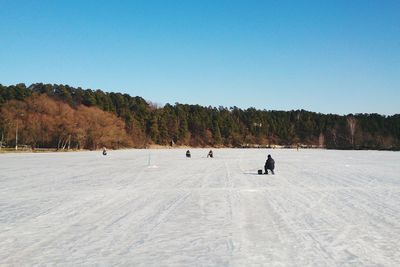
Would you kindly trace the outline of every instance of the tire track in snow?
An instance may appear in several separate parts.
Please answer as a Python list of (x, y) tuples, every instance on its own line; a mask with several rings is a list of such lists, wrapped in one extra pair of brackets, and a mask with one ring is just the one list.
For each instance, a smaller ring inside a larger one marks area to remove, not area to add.
[[(29, 255), (35, 254), (36, 247), (51, 247), (50, 244), (54, 243), (58, 240), (62, 239), (61, 237), (66, 235), (74, 225), (92, 225), (87, 230), (87, 234), (93, 234), (94, 230), (98, 229), (99, 225), (109, 217), (117, 210), (121, 210), (121, 205), (118, 200), (121, 198), (121, 190), (114, 191), (114, 189), (105, 195), (111, 195), (113, 196), (106, 201), (109, 203), (104, 206), (99, 206), (95, 209), (85, 213), (84, 216), (76, 214), (77, 218), (60, 227), (56, 231), (52, 231), (51, 234), (41, 241), (33, 243), (35, 247), (29, 246), (23, 249), (19, 249), (12, 255), (6, 255), (4, 260), (9, 260), (12, 258), (25, 258)], [(41, 220), (46, 220), (46, 217), (51, 215), (50, 210), (45, 214), (41, 214), (19, 225), (18, 228), (23, 229), (30, 229), (33, 220), (39, 219), (39, 221), (33, 223), (33, 225), (42, 224)], [(76, 204), (72, 203), (67, 210), (71, 210), (66, 214), (73, 212), (77, 208)], [(140, 177), (144, 173), (145, 169), (144, 168), (135, 175)], [(59, 212), (66, 213), (65, 209)], [(106, 212), (99, 213), (102, 210), (106, 210)], [(122, 192), (128, 190), (126, 187)], [(88, 218), (90, 222), (85, 222)], [(99, 214), (99, 216), (95, 216), (95, 214)], [(119, 194), (114, 193), (119, 191)], [(112, 206), (113, 202), (115, 206)], [(58, 207), (54, 207), (53, 210)]]
[(181, 207), (191, 194), (192, 193), (185, 193), (175, 199), (169, 203), (155, 214), (149, 218), (145, 220), (142, 231), (140, 235), (139, 241), (136, 241), (130, 245), (128, 247), (124, 252), (120, 253), (120, 255), (124, 255), (132, 250), (144, 245), (148, 242), (161, 225), (169, 220), (173, 212), (177, 210), (180, 206)]

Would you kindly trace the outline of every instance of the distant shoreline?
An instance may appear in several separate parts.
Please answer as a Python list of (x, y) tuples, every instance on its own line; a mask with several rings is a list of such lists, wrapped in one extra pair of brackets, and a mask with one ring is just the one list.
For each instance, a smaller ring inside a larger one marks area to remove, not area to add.
[[(149, 146), (141, 148), (126, 148), (112, 149), (108, 149), (109, 151), (128, 150), (149, 150), (168, 149), (172, 150), (187, 149), (246, 149), (265, 149), (276, 150), (299, 150), (297, 151), (314, 149), (323, 150), (330, 150), (353, 151), (391, 151), (396, 152), (400, 151), (399, 149), (373, 149), (369, 148), (357, 149), (330, 148), (322, 147), (306, 147), (300, 148), (280, 146), (272, 147), (266, 147), (262, 146), (258, 147), (200, 147), (180, 146), (176, 146), (172, 147), (170, 146), (154, 145)], [(88, 149), (66, 149), (62, 150), (52, 149), (24, 149), (16, 150), (12, 148), (0, 148), (0, 154), (4, 154), (33, 153), (59, 153), (57, 152), (63, 153), (84, 152), (88, 152), (101, 151), (101, 149), (90, 150)]]

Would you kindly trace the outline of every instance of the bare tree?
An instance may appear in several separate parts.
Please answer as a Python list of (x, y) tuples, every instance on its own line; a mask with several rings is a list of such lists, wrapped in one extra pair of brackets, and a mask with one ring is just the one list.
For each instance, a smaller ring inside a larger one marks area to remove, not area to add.
[(350, 130), (351, 138), (351, 143), (354, 148), (354, 138), (356, 127), (356, 122), (357, 124), (356, 118), (352, 117), (354, 116), (351, 116), (351, 115), (347, 117), (347, 123)]
[(324, 147), (325, 143), (325, 137), (323, 133), (320, 133), (318, 141), (319, 142), (319, 146), (320, 148)]

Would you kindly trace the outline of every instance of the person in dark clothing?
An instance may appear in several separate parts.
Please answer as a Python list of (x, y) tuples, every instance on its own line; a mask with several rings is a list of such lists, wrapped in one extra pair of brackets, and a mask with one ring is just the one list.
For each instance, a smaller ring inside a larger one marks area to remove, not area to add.
[(268, 174), (268, 170), (270, 170), (273, 175), (274, 173), (275, 163), (274, 159), (272, 159), (271, 155), (268, 155), (268, 157), (264, 167), (265, 171), (265, 174)]
[(189, 158), (191, 157), (191, 154), (189, 150), (187, 150), (186, 153), (186, 157)]
[(213, 158), (213, 152), (214, 151), (210, 150), (207, 156), (207, 159), (209, 157)]

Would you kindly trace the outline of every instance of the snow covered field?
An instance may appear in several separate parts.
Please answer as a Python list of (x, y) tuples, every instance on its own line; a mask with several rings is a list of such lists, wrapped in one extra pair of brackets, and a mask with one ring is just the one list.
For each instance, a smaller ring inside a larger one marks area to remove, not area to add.
[[(207, 149), (192, 149), (192, 159), (184, 158), (185, 150), (166, 150), (110, 151), (106, 158), (99, 152), (56, 153), (40, 154), (0, 154), (0, 266), (43, 265), (96, 265), (105, 266), (118, 265), (141, 266), (400, 266), (400, 152), (361, 151), (222, 149), (214, 149), (214, 159), (206, 158)], [(276, 161), (276, 175), (256, 175), (257, 169), (261, 169), (269, 152)]]

